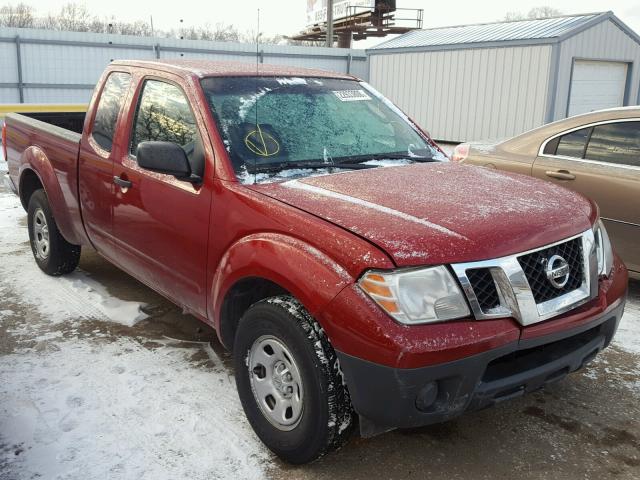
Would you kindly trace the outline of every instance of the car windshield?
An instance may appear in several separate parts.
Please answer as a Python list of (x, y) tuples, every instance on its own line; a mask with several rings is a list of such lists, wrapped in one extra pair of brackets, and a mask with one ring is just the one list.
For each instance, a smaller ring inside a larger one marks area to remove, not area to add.
[(272, 77), (210, 77), (202, 80), (202, 86), (239, 180), (245, 183), (263, 182), (357, 168), (368, 168), (421, 161), (433, 161), (446, 159), (410, 122), (396, 107), (365, 83), (354, 80), (324, 78)]

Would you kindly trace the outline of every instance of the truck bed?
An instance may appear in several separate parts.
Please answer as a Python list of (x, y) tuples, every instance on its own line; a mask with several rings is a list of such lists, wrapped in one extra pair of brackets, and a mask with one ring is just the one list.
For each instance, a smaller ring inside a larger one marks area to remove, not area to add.
[[(7, 128), (8, 170), (10, 182), (14, 190), (21, 190), (26, 180), (25, 189), (29, 190), (30, 186), (36, 179), (20, 174), (22, 166), (42, 165), (38, 173), (40, 183), (49, 186), (45, 193), (52, 199), (51, 205), (60, 230), (68, 241), (78, 243), (78, 232), (82, 231), (79, 209), (78, 186), (78, 156), (82, 134), (58, 125), (59, 124), (74, 127), (74, 123), (81, 124), (80, 116), (84, 117), (84, 112), (76, 113), (36, 114), (42, 119), (32, 118), (33, 114), (28, 115), (12, 113), (5, 116), (5, 123)], [(23, 202), (25, 209), (27, 205)]]
[(86, 116), (86, 112), (31, 112), (29, 113), (22, 113), (21, 115), (54, 126), (80, 134), (82, 133), (84, 121)]
[(82, 133), (84, 120), (86, 116), (87, 104), (28, 104), (6, 104), (0, 105), (0, 126), (3, 122), (5, 117), (9, 114), (16, 113), (60, 127), (78, 133)]
[(40, 132), (67, 140), (79, 144), (81, 137), (85, 113), (81, 112), (61, 113), (53, 113), (40, 112), (36, 113), (26, 113), (22, 114), (14, 113), (8, 114), (5, 119), (5, 123), (15, 128), (20, 125), (32, 132)]

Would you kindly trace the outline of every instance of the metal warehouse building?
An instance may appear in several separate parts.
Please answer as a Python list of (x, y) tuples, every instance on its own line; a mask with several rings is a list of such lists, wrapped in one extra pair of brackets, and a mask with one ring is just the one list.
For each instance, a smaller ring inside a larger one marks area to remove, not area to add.
[(610, 12), (531, 20), (472, 25), (413, 31), (382, 43), (366, 52), (370, 55), (370, 82), (430, 132), (434, 138), (444, 141), (467, 141), (508, 137), (557, 119), (598, 109), (640, 103), (640, 37)]

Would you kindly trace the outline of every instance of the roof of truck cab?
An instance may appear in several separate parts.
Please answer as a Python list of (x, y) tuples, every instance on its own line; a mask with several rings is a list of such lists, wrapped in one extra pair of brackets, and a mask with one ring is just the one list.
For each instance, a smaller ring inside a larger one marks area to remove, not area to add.
[(147, 61), (141, 60), (119, 60), (112, 63), (112, 65), (121, 65), (146, 68), (170, 72), (180, 75), (188, 73), (201, 78), (215, 76), (221, 77), (248, 76), (257, 76), (314, 77), (348, 79), (355, 79), (351, 75), (335, 72), (280, 65), (260, 64), (245, 62), (215, 61), (204, 60), (170, 60)]

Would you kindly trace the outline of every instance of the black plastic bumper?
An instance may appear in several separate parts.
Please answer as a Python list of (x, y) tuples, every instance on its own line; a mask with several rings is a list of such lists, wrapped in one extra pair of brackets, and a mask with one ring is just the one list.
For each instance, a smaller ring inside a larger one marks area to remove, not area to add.
[(624, 309), (624, 299), (621, 299), (603, 314), (578, 328), (535, 339), (523, 340), (456, 361), (438, 365), (412, 369), (399, 369), (376, 364), (337, 351), (354, 408), (361, 418), (361, 431), (366, 437), (389, 429), (421, 426), (448, 420), (468, 410), (477, 410), (534, 391), (579, 369), (595, 358), (598, 352), (608, 346), (615, 333)]

